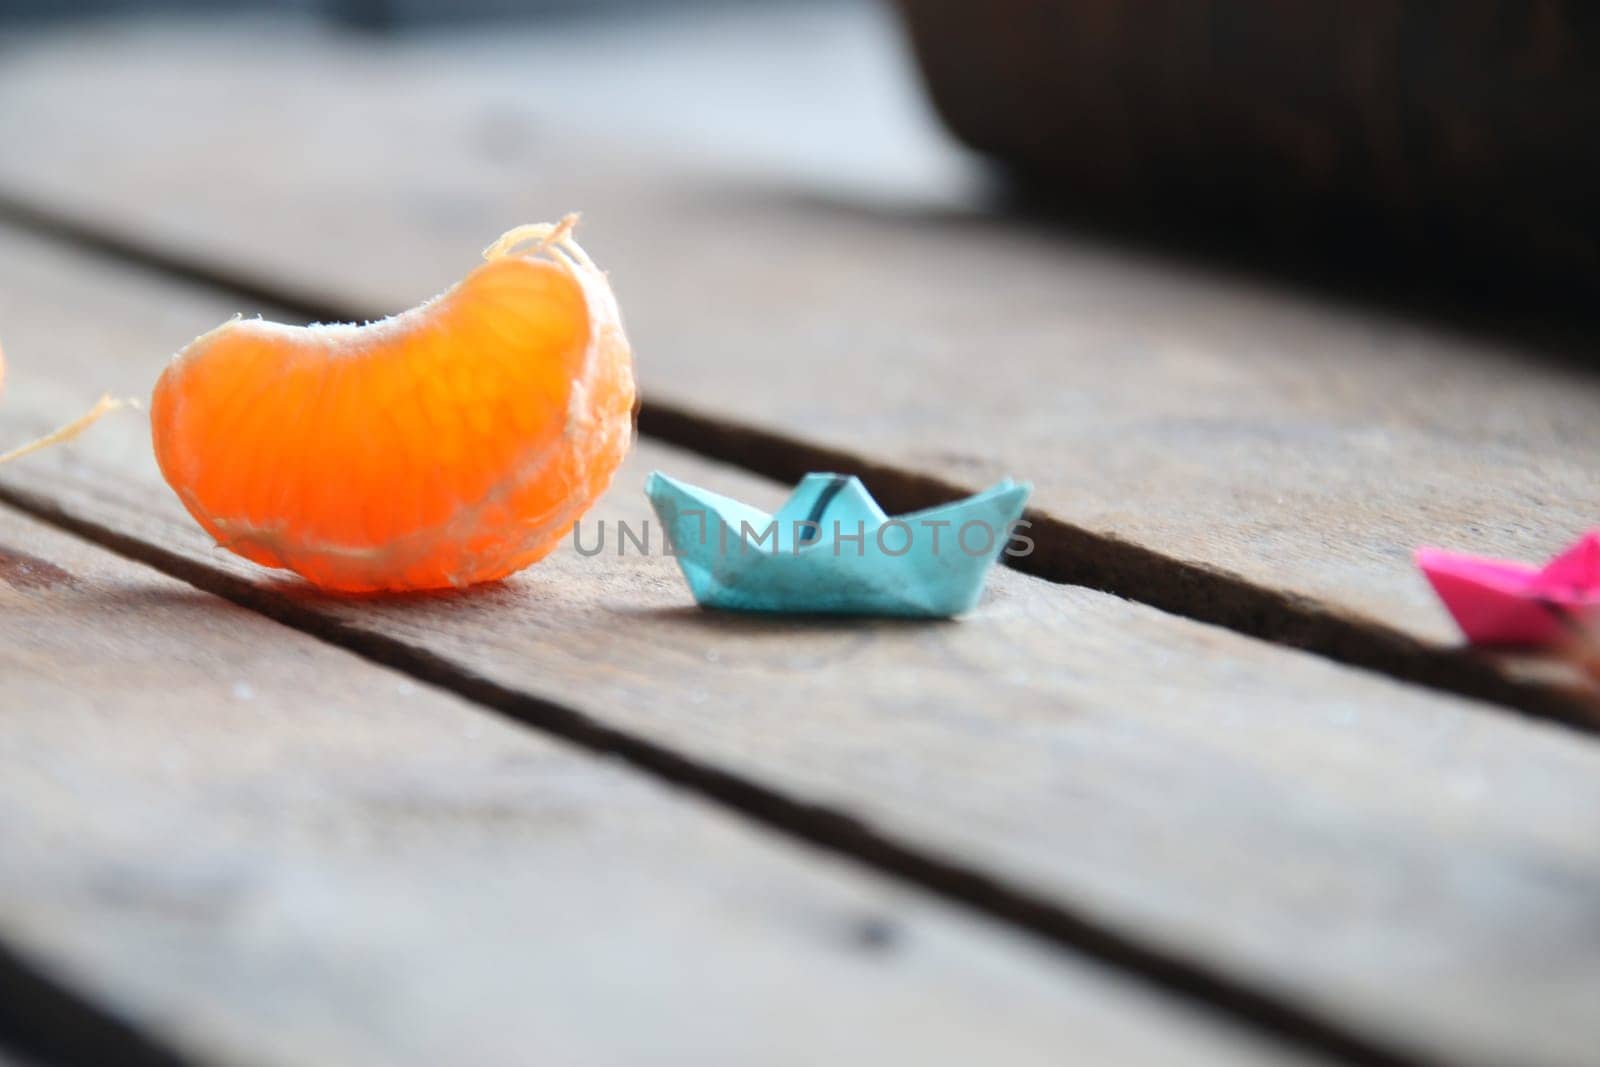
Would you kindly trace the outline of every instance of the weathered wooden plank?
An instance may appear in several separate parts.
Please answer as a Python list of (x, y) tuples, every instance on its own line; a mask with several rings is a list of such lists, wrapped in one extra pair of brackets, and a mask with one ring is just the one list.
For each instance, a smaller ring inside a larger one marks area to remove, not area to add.
[[(882, 99), (893, 75), (866, 45), (840, 45), (859, 16), (834, 12), (804, 31), (675, 39), (683, 53), (595, 33), (508, 35), (385, 52), (296, 37), (294, 54), (264, 48), (243, 56), (190, 39), (128, 33), (40, 40), (0, 73), (0, 188), (232, 276), (305, 296), (308, 306), (371, 315), (404, 307), (460, 276), (479, 247), (510, 222), (584, 208), (589, 246), (614, 273), (639, 351), (650, 428), (778, 474), (817, 459), (760, 436), (715, 433), (663, 417), (681, 409), (796, 439), (875, 473), (879, 492), (909, 506), (948, 486), (975, 487), (1004, 472), (1036, 482), (1042, 571), (1398, 674), (1569, 718), (1594, 719), (1568, 675), (1440, 654), (1457, 638), (1408, 557), (1423, 542), (1534, 559), (1557, 550), (1591, 521), (1600, 481), (1600, 384), (1535, 346), (1476, 338), (1152, 261), (972, 213), (932, 216), (906, 204), (964, 201), (948, 167)], [(819, 39), (847, 57), (821, 93), (781, 97), (781, 134), (756, 134), (780, 100), (725, 92), (717, 76), (757, 68), (775, 85), (799, 84)], [(899, 200), (865, 183), (872, 173), (892, 175)], [(410, 93), (419, 61), (430, 69), (428, 94)]]
[(999, 1062), (1051, 1064), (1067, 1053), (1096, 1061), (1273, 1061), (1284, 1053), (1149, 992), (815, 853), (798, 851), (620, 766), (575, 753), (457, 700), (0, 507), (0, 937), (197, 1062), (254, 1064)]
[[(1579, 735), (1426, 692), (1092, 592), (1002, 572), (975, 618), (939, 625), (736, 619), (695, 611), (669, 559), (633, 554), (584, 557), (568, 549), (511, 582), (460, 596), (353, 601), (316, 597), (214, 550), (159, 480), (136, 416), (108, 423), (76, 445), (0, 473), (0, 482), (68, 521), (88, 523), (176, 557), (190, 571), (253, 580), (252, 604), (492, 698), (524, 692), (765, 791), (766, 802), (820, 805), (909, 850), (1001, 883), (1043, 908), (1058, 908), (1280, 995), (1305, 1011), (1392, 1044), (1464, 1062), (1582, 1062), (1598, 1040), (1600, 836), (1581, 814), (1600, 804), (1600, 747)], [(0, 311), (14, 365), (9, 409), (27, 432), (81, 406), (85, 391), (145, 389), (169, 351), (232, 310), (230, 303), (10, 233), (0, 238)], [(738, 496), (774, 502), (776, 485), (657, 445), (644, 445), (589, 521), (644, 523), (643, 472), (656, 465)], [(507, 699), (508, 710), (539, 719), (543, 705)]]

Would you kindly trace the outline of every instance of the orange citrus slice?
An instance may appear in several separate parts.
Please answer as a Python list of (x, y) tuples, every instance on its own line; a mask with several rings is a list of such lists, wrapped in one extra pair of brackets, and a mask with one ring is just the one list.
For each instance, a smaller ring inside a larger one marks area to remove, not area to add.
[(292, 326), (237, 318), (198, 338), (174, 357), (155, 386), (151, 415), (155, 452), (163, 474), (193, 516), (223, 546), (261, 565), (292, 570), (319, 587), (345, 591), (418, 590), (460, 586), (501, 578), (546, 556), (607, 486), (631, 443), (634, 396), (631, 353), (608, 281), (571, 236), (575, 215), (558, 224), (517, 227), (485, 250), (485, 262), (447, 292), (410, 311), (369, 324)]

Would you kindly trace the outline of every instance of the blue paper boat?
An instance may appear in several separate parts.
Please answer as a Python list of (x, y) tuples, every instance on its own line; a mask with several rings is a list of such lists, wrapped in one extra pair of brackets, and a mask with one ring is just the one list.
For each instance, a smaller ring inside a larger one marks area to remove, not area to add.
[(772, 514), (657, 473), (650, 474), (645, 488), (697, 603), (705, 607), (750, 612), (926, 617), (946, 617), (970, 610), (979, 600), (985, 576), (1010, 539), (1032, 487), (1007, 481), (963, 500), (889, 519), (856, 477), (824, 473), (807, 474), (780, 511)]

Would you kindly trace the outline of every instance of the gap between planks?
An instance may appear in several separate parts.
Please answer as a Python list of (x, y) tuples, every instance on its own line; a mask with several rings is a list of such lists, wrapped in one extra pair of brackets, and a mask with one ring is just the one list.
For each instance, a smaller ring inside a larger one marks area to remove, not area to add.
[(621, 759), (652, 776), (688, 790), (766, 828), (919, 887), (947, 901), (1021, 929), (1067, 951), (1086, 956), (1308, 1052), (1366, 1064), (1417, 1067), (1441, 1061), (1377, 1040), (1246, 980), (1109, 929), (1071, 907), (1011, 885), (978, 869), (922, 852), (839, 810), (808, 802), (630, 732), (607, 725), (578, 710), (504, 685), (404, 640), (332, 618), (292, 598), (73, 513), (34, 493), (0, 486), (0, 503), (265, 617), (492, 710), (515, 722), (600, 755)]
[(41, 1067), (95, 1067), (112, 1061), (124, 1067), (201, 1067), (194, 1061), (182, 1056), (36, 968), (0, 943), (0, 1040), (0, 1067), (7, 1067), (7, 1052), (29, 1057), (24, 1063)]
[[(1230, 571), (1168, 556), (1140, 545), (1030, 510), (1035, 550), (1032, 555), (1001, 560), (1019, 571), (1054, 583), (1077, 585), (1151, 605), (1162, 610), (1414, 684), (1488, 702), (1592, 736), (1600, 736), (1600, 712), (1592, 692), (1550, 677), (1510, 672), (1468, 647), (1441, 648), (1366, 618), (1345, 614), (1303, 597), (1258, 584)], [(645, 398), (637, 416), (641, 434), (779, 481), (795, 482), (803, 473), (821, 469), (859, 475), (890, 512), (916, 511), (967, 495), (967, 490), (946, 480), (757, 427)], [(236, 270), (228, 270), (99, 230), (75, 217), (0, 190), (0, 221), (62, 244), (152, 271), (168, 278), (274, 307), (306, 321), (357, 321), (383, 318), (385, 313), (363, 311)]]
[[(203, 1063), (523, 1063), (531, 1036), (550, 1062), (743, 1062), (895, 1059), (961, 1064), (984, 1052), (1014, 1065), (1048, 1063), (1052, 1048), (1152, 1064), (1189, 1053), (1208, 1063), (1311, 1061), (1146, 986), (872, 872), (859, 872), (617, 762), (582, 752), (23, 515), (0, 507), (0, 620), (9, 708), (0, 744), (18, 773), (3, 775), (0, 923), (12, 952), (54, 980), (0, 972), (0, 1042), (40, 1056), (3, 1067), (121, 1063), (119, 1032), (55, 1007), (52, 985), (65, 984), (187, 1059)], [(615, 1033), (591, 1022), (619, 1016), (639, 1024)], [(700, 1018), (709, 997), (729, 1018)], [(938, 1017), (907, 1028), (925, 1008)]]

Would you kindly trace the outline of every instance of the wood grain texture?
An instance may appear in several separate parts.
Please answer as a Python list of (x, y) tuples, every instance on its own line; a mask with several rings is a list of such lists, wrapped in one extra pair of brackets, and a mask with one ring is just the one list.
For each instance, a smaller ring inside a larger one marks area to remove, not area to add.
[[(1592, 724), (1588, 701), (1559, 670), (1443, 654), (1458, 638), (1409, 558), (1421, 543), (1529, 559), (1548, 557), (1594, 521), (1600, 474), (1600, 383), (1534, 347), (1467, 336), (1151, 260), (982, 215), (953, 164), (918, 133), (908, 105), (880, 100), (908, 91), (858, 15), (832, 11), (780, 34), (725, 28), (678, 34), (648, 19), (635, 38), (570, 32), (370, 49), (302, 35), (242, 55), (210, 38), (119, 32), (18, 46), (0, 80), (0, 186), (7, 194), (236, 280), (290, 296), (315, 314), (376, 315), (409, 305), (461, 276), (485, 242), (510, 223), (585, 208), (584, 240), (614, 277), (636, 344), (647, 403), (778, 436), (775, 443), (732, 432), (716, 447), (726, 458), (771, 471), (823, 455), (874, 472), (880, 492), (904, 506), (1007, 474), (1035, 482), (1043, 569), (1053, 577), (1091, 585), (1379, 669)], [(798, 86), (814, 52), (784, 49), (795, 40), (840, 61), (836, 77), (810, 106), (800, 91), (731, 104), (724, 79), (754, 75)], [(776, 107), (788, 117), (781, 133), (757, 134)], [(425, 65), (430, 92), (407, 95)]]
[[(1600, 748), (1578, 735), (1367, 675), (1101, 594), (1001, 572), (974, 618), (936, 625), (739, 619), (694, 610), (671, 559), (616, 554), (615, 522), (641, 527), (649, 515), (638, 485), (651, 466), (769, 505), (782, 495), (778, 485), (659, 446), (643, 445), (588, 521), (611, 526), (608, 553), (587, 558), (568, 549), (511, 582), (461, 595), (351, 601), (317, 596), (213, 548), (158, 479), (137, 415), (106, 423), (79, 443), (0, 473), (0, 491), (21, 492), (47, 510), (251, 585), (253, 602), (359, 647), (376, 644), (455, 684), (525, 692), (799, 803), (846, 815), (892, 840), (1231, 974), (1393, 1046), (1456, 1062), (1582, 1063), (1597, 1039), (1600, 837), (1587, 813), (1600, 807)], [(0, 314), (15, 358), (8, 404), (23, 432), (81, 406), (81, 394), (105, 387), (136, 393), (153, 379), (167, 352), (232, 311), (232, 304), (9, 233), (0, 242)]]
[(462, 702), (1, 508), (0, 557), (27, 565), (38, 580), (0, 579), (0, 937), (198, 1063), (265, 1064), (1005, 1063), (1047, 1064), (1066, 1054), (1098, 1062), (1272, 1062), (1289, 1053), (1240, 1037), (1189, 1009), (823, 857), (778, 842), (619, 766), (573, 752)]

